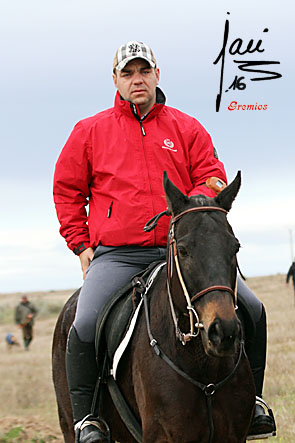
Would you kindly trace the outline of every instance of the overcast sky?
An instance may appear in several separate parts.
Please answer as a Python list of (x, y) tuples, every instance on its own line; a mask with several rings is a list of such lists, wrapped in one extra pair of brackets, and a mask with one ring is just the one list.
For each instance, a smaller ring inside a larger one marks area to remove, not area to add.
[[(1, 125), (0, 200), (1, 204), (0, 231), (0, 292), (76, 288), (83, 282), (78, 260), (68, 248), (58, 232), (59, 227), (52, 200), (52, 181), (55, 162), (75, 123), (113, 105), (115, 90), (111, 79), (112, 61), (117, 46), (134, 39), (148, 43), (154, 50), (161, 73), (160, 84), (167, 98), (167, 104), (196, 117), (210, 133), (220, 158), (225, 165), (229, 180), (233, 179), (238, 169), (242, 171), (242, 186), (229, 218), (242, 247), (239, 257), (241, 269), (246, 276), (267, 275), (287, 271), (291, 261), (291, 234), (295, 235), (294, 178), (295, 157), (294, 148), (294, 2), (269, 0), (241, 2), (199, 1), (130, 1), (52, 0), (48, 1), (32, 0), (2, 2), (0, 22), (1, 50)], [(282, 78), (265, 81), (250, 81), (264, 74), (243, 72), (233, 60), (281, 62), (258, 68), (280, 73)], [(222, 48), (225, 22), (229, 19), (229, 34), (225, 57), (222, 98), (219, 113), (214, 107), (220, 85), (221, 63), (213, 64)], [(228, 54), (231, 43), (238, 38), (244, 40), (240, 50), (246, 50), (249, 41), (253, 39), (252, 50), (260, 39), (264, 53)], [(242, 105), (267, 105), (267, 110), (227, 110), (232, 100)], [(245, 90), (229, 88), (236, 77), (244, 76)]]

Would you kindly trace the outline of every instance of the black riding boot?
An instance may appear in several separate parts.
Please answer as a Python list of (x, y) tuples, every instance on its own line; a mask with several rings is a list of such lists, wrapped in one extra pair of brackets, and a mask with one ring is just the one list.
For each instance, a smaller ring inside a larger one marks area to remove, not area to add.
[(103, 442), (110, 442), (109, 430), (104, 420), (91, 415), (92, 409), (92, 404), (95, 387), (98, 376), (98, 369), (95, 356), (95, 347), (93, 343), (87, 343), (81, 342), (75, 329), (72, 325), (68, 337), (66, 355), (66, 365), (67, 379), (72, 407), (76, 436), (76, 442), (86, 443)]
[(276, 427), (274, 417), (272, 411), (262, 399), (262, 394), (266, 357), (267, 330), (266, 325), (266, 314), (263, 304), (262, 307), (262, 311), (260, 319), (256, 324), (256, 333), (250, 344), (248, 341), (247, 353), (255, 383), (257, 400), (254, 416), (249, 431), (247, 439), (248, 440), (266, 437), (275, 435), (276, 431)]

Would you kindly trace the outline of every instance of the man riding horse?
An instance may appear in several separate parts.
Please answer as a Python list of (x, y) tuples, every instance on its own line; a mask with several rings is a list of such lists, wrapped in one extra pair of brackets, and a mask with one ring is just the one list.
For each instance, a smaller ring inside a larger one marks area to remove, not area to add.
[[(113, 80), (117, 91), (114, 107), (79, 122), (72, 132), (57, 161), (54, 179), (54, 197), (61, 233), (70, 249), (80, 258), (84, 281), (79, 297), (75, 319), (69, 333), (66, 354), (66, 370), (77, 440), (83, 443), (109, 441), (100, 418), (89, 416), (98, 372), (94, 343), (96, 319), (104, 304), (116, 290), (127, 283), (133, 275), (144, 269), (153, 261), (165, 260), (169, 219), (161, 218), (156, 229), (150, 232), (142, 231), (146, 221), (165, 209), (166, 203), (162, 187), (162, 178), (164, 169), (176, 186), (186, 195), (203, 195), (213, 197), (226, 187), (227, 180), (223, 165), (219, 160), (209, 134), (196, 119), (165, 105), (165, 97), (158, 85), (160, 73), (152, 50), (142, 42), (132, 41), (119, 47), (113, 61)], [(239, 293), (247, 302), (256, 326), (256, 333), (248, 356), (253, 373), (257, 395), (261, 398), (265, 366), (266, 330), (265, 311), (263, 305), (244, 284), (239, 283)], [(250, 432), (251, 436), (272, 434), (275, 427), (273, 419), (265, 413), (263, 408), (257, 405)], [(84, 209), (89, 203), (89, 213)]]

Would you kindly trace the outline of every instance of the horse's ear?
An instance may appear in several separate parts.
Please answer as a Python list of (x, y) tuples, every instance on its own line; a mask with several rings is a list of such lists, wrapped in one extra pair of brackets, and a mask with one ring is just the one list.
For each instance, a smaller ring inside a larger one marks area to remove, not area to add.
[(168, 205), (169, 212), (174, 215), (182, 211), (183, 207), (188, 201), (189, 200), (187, 196), (180, 191), (169, 179), (166, 171), (164, 171), (163, 178), (163, 185), (165, 192), (166, 196), (166, 200)]
[(241, 185), (241, 171), (238, 171), (238, 172), (234, 180), (223, 190), (214, 198), (215, 202), (221, 206), (224, 209), (228, 211), (232, 208), (232, 204), (237, 195)]

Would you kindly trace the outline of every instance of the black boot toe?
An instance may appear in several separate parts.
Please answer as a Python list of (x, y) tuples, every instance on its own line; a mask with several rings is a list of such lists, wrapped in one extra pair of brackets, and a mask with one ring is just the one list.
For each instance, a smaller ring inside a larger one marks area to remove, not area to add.
[(264, 409), (261, 405), (257, 404), (256, 407), (254, 416), (248, 433), (247, 440), (251, 440), (260, 439), (271, 437), (276, 435), (276, 428), (274, 418), (271, 410), (268, 410), (269, 414), (270, 415), (266, 414)]
[(101, 417), (94, 417), (88, 414), (84, 419), (79, 425), (76, 431), (75, 439), (75, 443), (111, 443), (111, 439), (110, 430), (105, 420)]
[(103, 431), (92, 425), (90, 425), (85, 427), (81, 432), (80, 430), (79, 439), (79, 443), (109, 443), (110, 441), (107, 434)]

